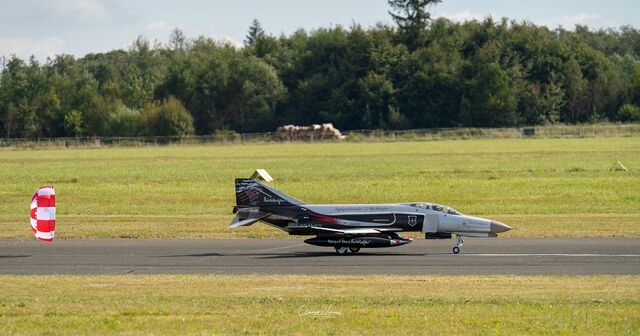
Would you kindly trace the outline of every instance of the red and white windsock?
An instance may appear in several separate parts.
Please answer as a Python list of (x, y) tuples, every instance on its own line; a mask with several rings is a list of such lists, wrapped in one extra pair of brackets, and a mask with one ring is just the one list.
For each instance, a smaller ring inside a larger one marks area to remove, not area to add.
[(53, 186), (44, 186), (37, 189), (32, 198), (31, 205), (31, 219), (30, 219), (32, 230), (36, 238), (48, 242), (52, 242), (54, 237), (56, 213), (55, 200), (55, 191)]

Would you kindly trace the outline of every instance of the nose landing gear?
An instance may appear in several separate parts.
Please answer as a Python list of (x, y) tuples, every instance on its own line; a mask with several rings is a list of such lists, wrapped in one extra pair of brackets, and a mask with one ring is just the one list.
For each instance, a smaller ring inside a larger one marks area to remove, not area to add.
[(462, 247), (464, 243), (464, 242), (461, 236), (460, 235), (456, 235), (456, 246), (454, 246), (452, 250), (454, 254), (458, 254), (460, 251), (460, 247)]

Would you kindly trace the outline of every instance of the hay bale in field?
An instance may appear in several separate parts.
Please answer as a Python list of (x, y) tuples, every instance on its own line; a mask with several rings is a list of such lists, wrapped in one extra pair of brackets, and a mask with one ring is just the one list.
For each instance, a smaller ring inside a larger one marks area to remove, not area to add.
[(314, 124), (310, 126), (284, 125), (277, 128), (274, 138), (280, 141), (305, 141), (328, 140), (341, 140), (345, 138), (339, 130), (335, 128), (331, 123), (326, 123), (322, 124)]

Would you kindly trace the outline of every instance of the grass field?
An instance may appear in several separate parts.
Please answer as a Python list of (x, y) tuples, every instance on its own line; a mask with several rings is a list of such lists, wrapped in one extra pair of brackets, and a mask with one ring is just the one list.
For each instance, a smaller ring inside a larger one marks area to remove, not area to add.
[(138, 334), (327, 334), (331, 335), (392, 334), (400, 335), (425, 334), (467, 335), (472, 334), (496, 334), (637, 335), (640, 331), (640, 276), (525, 277), (521, 276), (275, 276), (182, 276), (1, 276), (3, 289), (0, 293), (0, 334), (98, 334), (115, 333)]
[[(617, 236), (640, 237), (640, 137), (619, 138), (557, 139), (498, 139), (418, 142), (362, 143), (272, 144), (40, 150), (1, 150), (0, 156), (0, 238), (30, 238), (28, 219), (29, 199), (37, 186), (52, 183), (56, 185), (58, 209), (57, 238), (91, 238), (112, 237), (167, 238), (284, 237), (282, 233), (263, 224), (232, 231), (226, 228), (232, 217), (231, 208), (234, 203), (233, 177), (249, 176), (255, 168), (266, 168), (275, 178), (274, 186), (309, 203), (370, 203), (428, 201), (449, 205), (464, 213), (488, 217), (506, 222), (515, 228), (503, 236)], [(631, 170), (627, 172), (607, 170), (619, 159)]]

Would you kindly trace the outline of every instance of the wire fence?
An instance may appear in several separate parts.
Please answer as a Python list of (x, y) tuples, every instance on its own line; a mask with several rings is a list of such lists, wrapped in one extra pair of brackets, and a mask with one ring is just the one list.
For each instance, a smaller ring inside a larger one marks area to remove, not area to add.
[(38, 148), (97, 147), (114, 146), (123, 147), (173, 145), (239, 144), (246, 143), (305, 142), (378, 142), (401, 141), (425, 141), (465, 139), (512, 138), (573, 138), (596, 137), (627, 137), (640, 136), (640, 124), (589, 124), (585, 125), (558, 125), (512, 128), (448, 128), (404, 130), (355, 130), (345, 132), (345, 138), (341, 140), (332, 137), (301, 135), (290, 135), (283, 137), (281, 133), (272, 132), (264, 133), (239, 134), (231, 131), (219, 132), (212, 135), (190, 136), (102, 137), (50, 138), (12, 138), (0, 140), (0, 148), (8, 149), (13, 148)]

